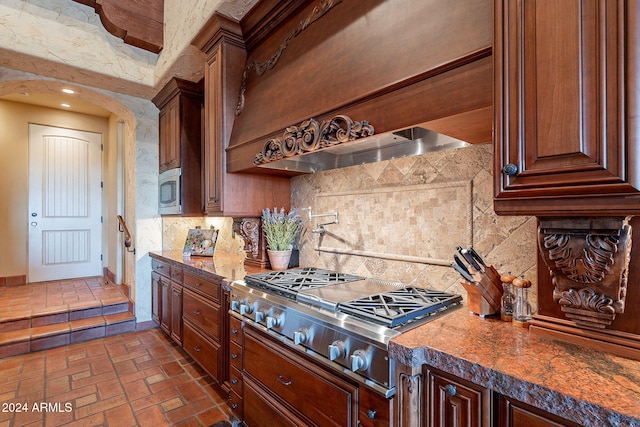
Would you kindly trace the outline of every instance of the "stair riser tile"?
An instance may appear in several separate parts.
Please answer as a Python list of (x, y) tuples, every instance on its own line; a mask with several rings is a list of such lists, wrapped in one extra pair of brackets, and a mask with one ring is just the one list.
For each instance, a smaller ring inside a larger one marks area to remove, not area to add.
[(96, 307), (91, 309), (79, 310), (73, 311), (69, 313), (69, 320), (77, 320), (89, 318), (94, 317), (98, 317), (102, 315), (102, 307)]
[(42, 338), (35, 340), (31, 340), (31, 352), (54, 348), (70, 344), (70, 336), (69, 332), (64, 334), (58, 335)]
[(32, 327), (42, 326), (59, 323), (68, 322), (69, 320), (69, 315), (68, 311), (63, 313), (60, 313), (48, 315), (47, 316), (35, 317), (32, 320)]
[(4, 345), (0, 346), (0, 358), (3, 358), (23, 354), (30, 353), (30, 342), (26, 342)]
[(110, 336), (135, 331), (135, 322), (133, 319), (132, 321), (128, 321), (110, 325), (107, 325), (105, 330), (106, 336)]
[(71, 332), (71, 343), (76, 343), (90, 340), (105, 337), (106, 333), (106, 329), (103, 325), (99, 327), (87, 329), (73, 332)]
[(112, 314), (127, 312), (129, 309), (129, 304), (130, 303), (126, 302), (124, 303), (116, 304), (103, 306), (103, 310), (102, 311), (103, 315), (107, 315)]
[(0, 323), (0, 333), (14, 331), (22, 329), (26, 329), (30, 328), (31, 324), (31, 319), (23, 319), (19, 320)]

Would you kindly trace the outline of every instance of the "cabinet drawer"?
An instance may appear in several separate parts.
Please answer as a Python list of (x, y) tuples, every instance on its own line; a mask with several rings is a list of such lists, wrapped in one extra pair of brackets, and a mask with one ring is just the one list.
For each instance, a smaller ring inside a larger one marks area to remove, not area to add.
[(242, 375), (240, 371), (234, 367), (231, 367), (230, 372), (230, 389), (240, 396), (242, 396), (243, 384)]
[(242, 345), (242, 321), (232, 316), (229, 316), (229, 322), (230, 340), (241, 345)]
[(366, 387), (360, 387), (359, 390), (360, 395), (359, 402), (359, 427), (378, 427), (389, 426), (393, 402), (392, 399), (388, 399), (372, 391)]
[(184, 273), (183, 278), (183, 284), (188, 287), (199, 292), (204, 294), (208, 297), (212, 298), (215, 302), (220, 303), (220, 284), (202, 278), (188, 273)]
[(309, 423), (300, 419), (289, 410), (274, 400), (271, 393), (265, 391), (251, 380), (247, 380), (245, 385), (243, 405), (246, 410), (244, 415), (245, 424), (249, 427), (291, 426), (308, 427)]
[[(276, 343), (254, 331), (252, 327), (244, 327), (244, 371), (264, 385), (265, 389), (269, 390), (316, 424), (326, 426), (338, 426), (343, 427), (355, 425), (353, 410), (356, 404), (357, 387), (330, 372), (311, 364), (305, 359), (286, 349), (282, 344)], [(247, 378), (245, 377), (244, 389), (246, 398), (247, 386)], [(322, 405), (317, 404), (322, 401)]]
[(230, 365), (241, 371), (243, 366), (242, 363), (242, 347), (235, 342), (231, 342), (229, 351), (230, 357)]
[(170, 266), (168, 263), (152, 258), (152, 271), (154, 271), (159, 274), (165, 277), (170, 277)]
[(183, 282), (183, 269), (181, 266), (171, 265), (170, 272), (170, 276), (172, 280), (176, 282), (181, 283)]
[(183, 289), (183, 317), (187, 319), (217, 340), (220, 341), (220, 313), (219, 306), (206, 300), (200, 296), (187, 289)]
[(199, 333), (186, 321), (183, 326), (183, 348), (205, 371), (215, 379), (219, 380), (218, 372), (220, 349), (220, 345), (212, 341), (207, 339)]

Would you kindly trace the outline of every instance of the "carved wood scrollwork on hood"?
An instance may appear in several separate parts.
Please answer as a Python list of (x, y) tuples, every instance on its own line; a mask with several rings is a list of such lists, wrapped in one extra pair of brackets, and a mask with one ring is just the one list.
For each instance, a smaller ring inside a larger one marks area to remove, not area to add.
[(253, 164), (259, 165), (318, 150), (373, 135), (375, 130), (367, 121), (357, 122), (345, 115), (339, 115), (321, 124), (313, 118), (307, 120), (296, 126), (287, 127), (282, 137), (270, 139), (265, 143), (262, 151), (255, 156)]
[(539, 245), (545, 263), (550, 271), (554, 288), (553, 295), (554, 301), (560, 305), (567, 318), (574, 321), (577, 325), (603, 329), (612, 324), (616, 315), (624, 312), (627, 287), (627, 279), (631, 248), (631, 227), (628, 218), (576, 218), (564, 219), (540, 218)]

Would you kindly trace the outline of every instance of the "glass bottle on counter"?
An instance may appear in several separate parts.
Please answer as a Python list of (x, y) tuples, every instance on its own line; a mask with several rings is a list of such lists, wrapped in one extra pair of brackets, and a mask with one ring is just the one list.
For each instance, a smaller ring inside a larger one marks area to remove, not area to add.
[(510, 274), (501, 275), (501, 280), (503, 288), (503, 292), (501, 300), (501, 320), (511, 322), (513, 317), (513, 313), (514, 295), (512, 291), (512, 281), (517, 277)]
[(512, 283), (515, 293), (515, 300), (513, 310), (513, 322), (515, 325), (527, 328), (529, 327), (529, 323), (532, 317), (532, 308), (528, 298), (529, 289), (531, 286), (531, 281), (525, 279), (521, 277), (522, 278), (515, 278)]

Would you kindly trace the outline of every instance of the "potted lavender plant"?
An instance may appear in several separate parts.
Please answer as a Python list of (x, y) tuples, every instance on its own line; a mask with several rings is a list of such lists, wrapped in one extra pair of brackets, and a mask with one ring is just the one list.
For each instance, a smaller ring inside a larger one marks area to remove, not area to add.
[(262, 210), (262, 224), (263, 230), (268, 247), (267, 251), (271, 265), (273, 270), (282, 270), (287, 269), (294, 244), (302, 228), (302, 220), (296, 209), (291, 209), (287, 215), (282, 207), (279, 212), (274, 208), (272, 213), (269, 208)]

